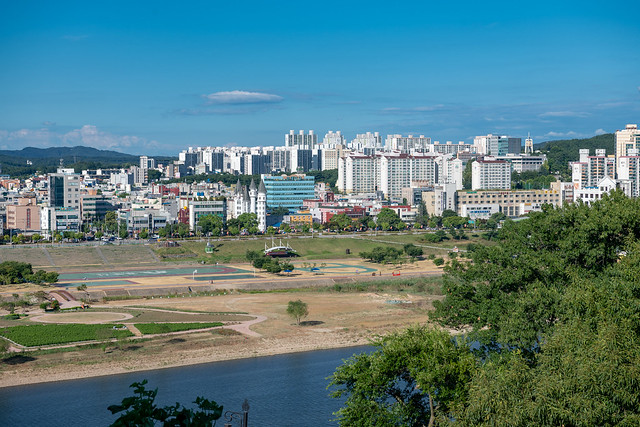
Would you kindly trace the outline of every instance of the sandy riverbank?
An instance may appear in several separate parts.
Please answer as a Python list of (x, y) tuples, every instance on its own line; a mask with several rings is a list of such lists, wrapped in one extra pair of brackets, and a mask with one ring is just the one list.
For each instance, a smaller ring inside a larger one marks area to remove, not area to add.
[(22, 367), (11, 367), (3, 370), (0, 380), (0, 387), (8, 387), (40, 383), (70, 380), (135, 372), (140, 372), (140, 379), (144, 379), (144, 371), (169, 368), (238, 359), (269, 356), (282, 354), (365, 345), (369, 343), (368, 338), (354, 334), (325, 333), (318, 337), (314, 335), (303, 340), (299, 337), (281, 338), (254, 338), (248, 339), (243, 343), (229, 345), (216, 349), (202, 349), (194, 351), (140, 358), (123, 358), (117, 357), (117, 361), (107, 361), (89, 365), (67, 364), (44, 367), (40, 366), (32, 368)]
[[(261, 336), (250, 336), (233, 332), (226, 334), (203, 332), (157, 338), (146, 341), (128, 341), (106, 348), (80, 349), (48, 354), (24, 354), (11, 363), (0, 366), (0, 387), (6, 387), (52, 381), (58, 381), (141, 371), (140, 379), (145, 378), (142, 371), (244, 358), (363, 345), (368, 344), (371, 337), (428, 321), (427, 313), (434, 297), (425, 296), (419, 297), (402, 294), (355, 293), (351, 294), (299, 292), (294, 294), (238, 294), (204, 298), (188, 301), (177, 299), (130, 301), (129, 305), (144, 305), (160, 308), (203, 310), (215, 312), (226, 311), (239, 311), (266, 317), (265, 321), (252, 325), (250, 330)], [(300, 298), (308, 303), (310, 314), (304, 326), (295, 325), (286, 314), (286, 306), (289, 300)], [(388, 300), (396, 300), (400, 298), (411, 302), (407, 304), (389, 304)], [(108, 305), (115, 313), (123, 305)]]

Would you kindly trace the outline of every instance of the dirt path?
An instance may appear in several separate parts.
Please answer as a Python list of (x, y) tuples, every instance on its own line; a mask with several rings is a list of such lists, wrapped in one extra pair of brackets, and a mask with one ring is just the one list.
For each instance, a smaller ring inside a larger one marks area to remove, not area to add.
[(137, 337), (142, 337), (143, 334), (139, 331), (139, 329), (135, 327), (136, 326), (132, 323), (123, 323), (129, 330), (131, 332)]
[(221, 328), (234, 330), (248, 336), (255, 337), (262, 337), (262, 335), (258, 333), (251, 330), (250, 326), (267, 320), (266, 316), (257, 315), (256, 319), (239, 323), (239, 324), (224, 326)]

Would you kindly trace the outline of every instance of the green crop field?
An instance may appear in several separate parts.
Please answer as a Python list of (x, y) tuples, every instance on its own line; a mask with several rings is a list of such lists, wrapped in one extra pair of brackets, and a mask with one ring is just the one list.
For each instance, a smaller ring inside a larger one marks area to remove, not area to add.
[(192, 330), (203, 329), (221, 326), (224, 324), (220, 322), (209, 322), (207, 323), (147, 323), (135, 324), (135, 326), (143, 335), (154, 334), (159, 334), (173, 332)]
[(24, 325), (0, 328), (0, 335), (24, 346), (37, 346), (59, 344), (86, 341), (128, 337), (134, 335), (128, 330), (113, 329), (114, 327), (122, 329), (123, 325), (111, 324), (49, 324), (47, 325)]

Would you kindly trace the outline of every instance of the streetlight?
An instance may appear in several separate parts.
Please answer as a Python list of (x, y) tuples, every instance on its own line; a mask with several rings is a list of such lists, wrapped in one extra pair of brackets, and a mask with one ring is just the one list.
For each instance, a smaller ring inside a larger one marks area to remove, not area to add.
[(192, 274), (192, 280), (195, 280), (195, 274), (197, 273), (197, 269), (195, 269)]

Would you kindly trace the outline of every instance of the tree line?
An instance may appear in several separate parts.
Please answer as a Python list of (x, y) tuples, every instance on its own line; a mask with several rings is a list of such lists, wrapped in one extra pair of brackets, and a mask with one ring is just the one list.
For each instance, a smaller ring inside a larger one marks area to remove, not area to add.
[[(433, 322), (445, 329), (422, 326), (372, 340), (377, 351), (353, 357), (336, 370), (331, 379), (332, 396), (346, 398), (346, 402), (337, 415), (342, 425), (376, 425), (551, 426), (640, 425), (640, 229), (640, 200), (627, 198), (619, 191), (589, 205), (578, 203), (560, 208), (546, 207), (543, 212), (532, 213), (529, 219), (517, 222), (508, 221), (496, 232), (497, 246), (475, 246), (470, 254), (471, 262), (448, 261), (443, 283), (444, 300), (434, 302)], [(444, 330), (457, 330), (461, 333), (453, 336)]]

